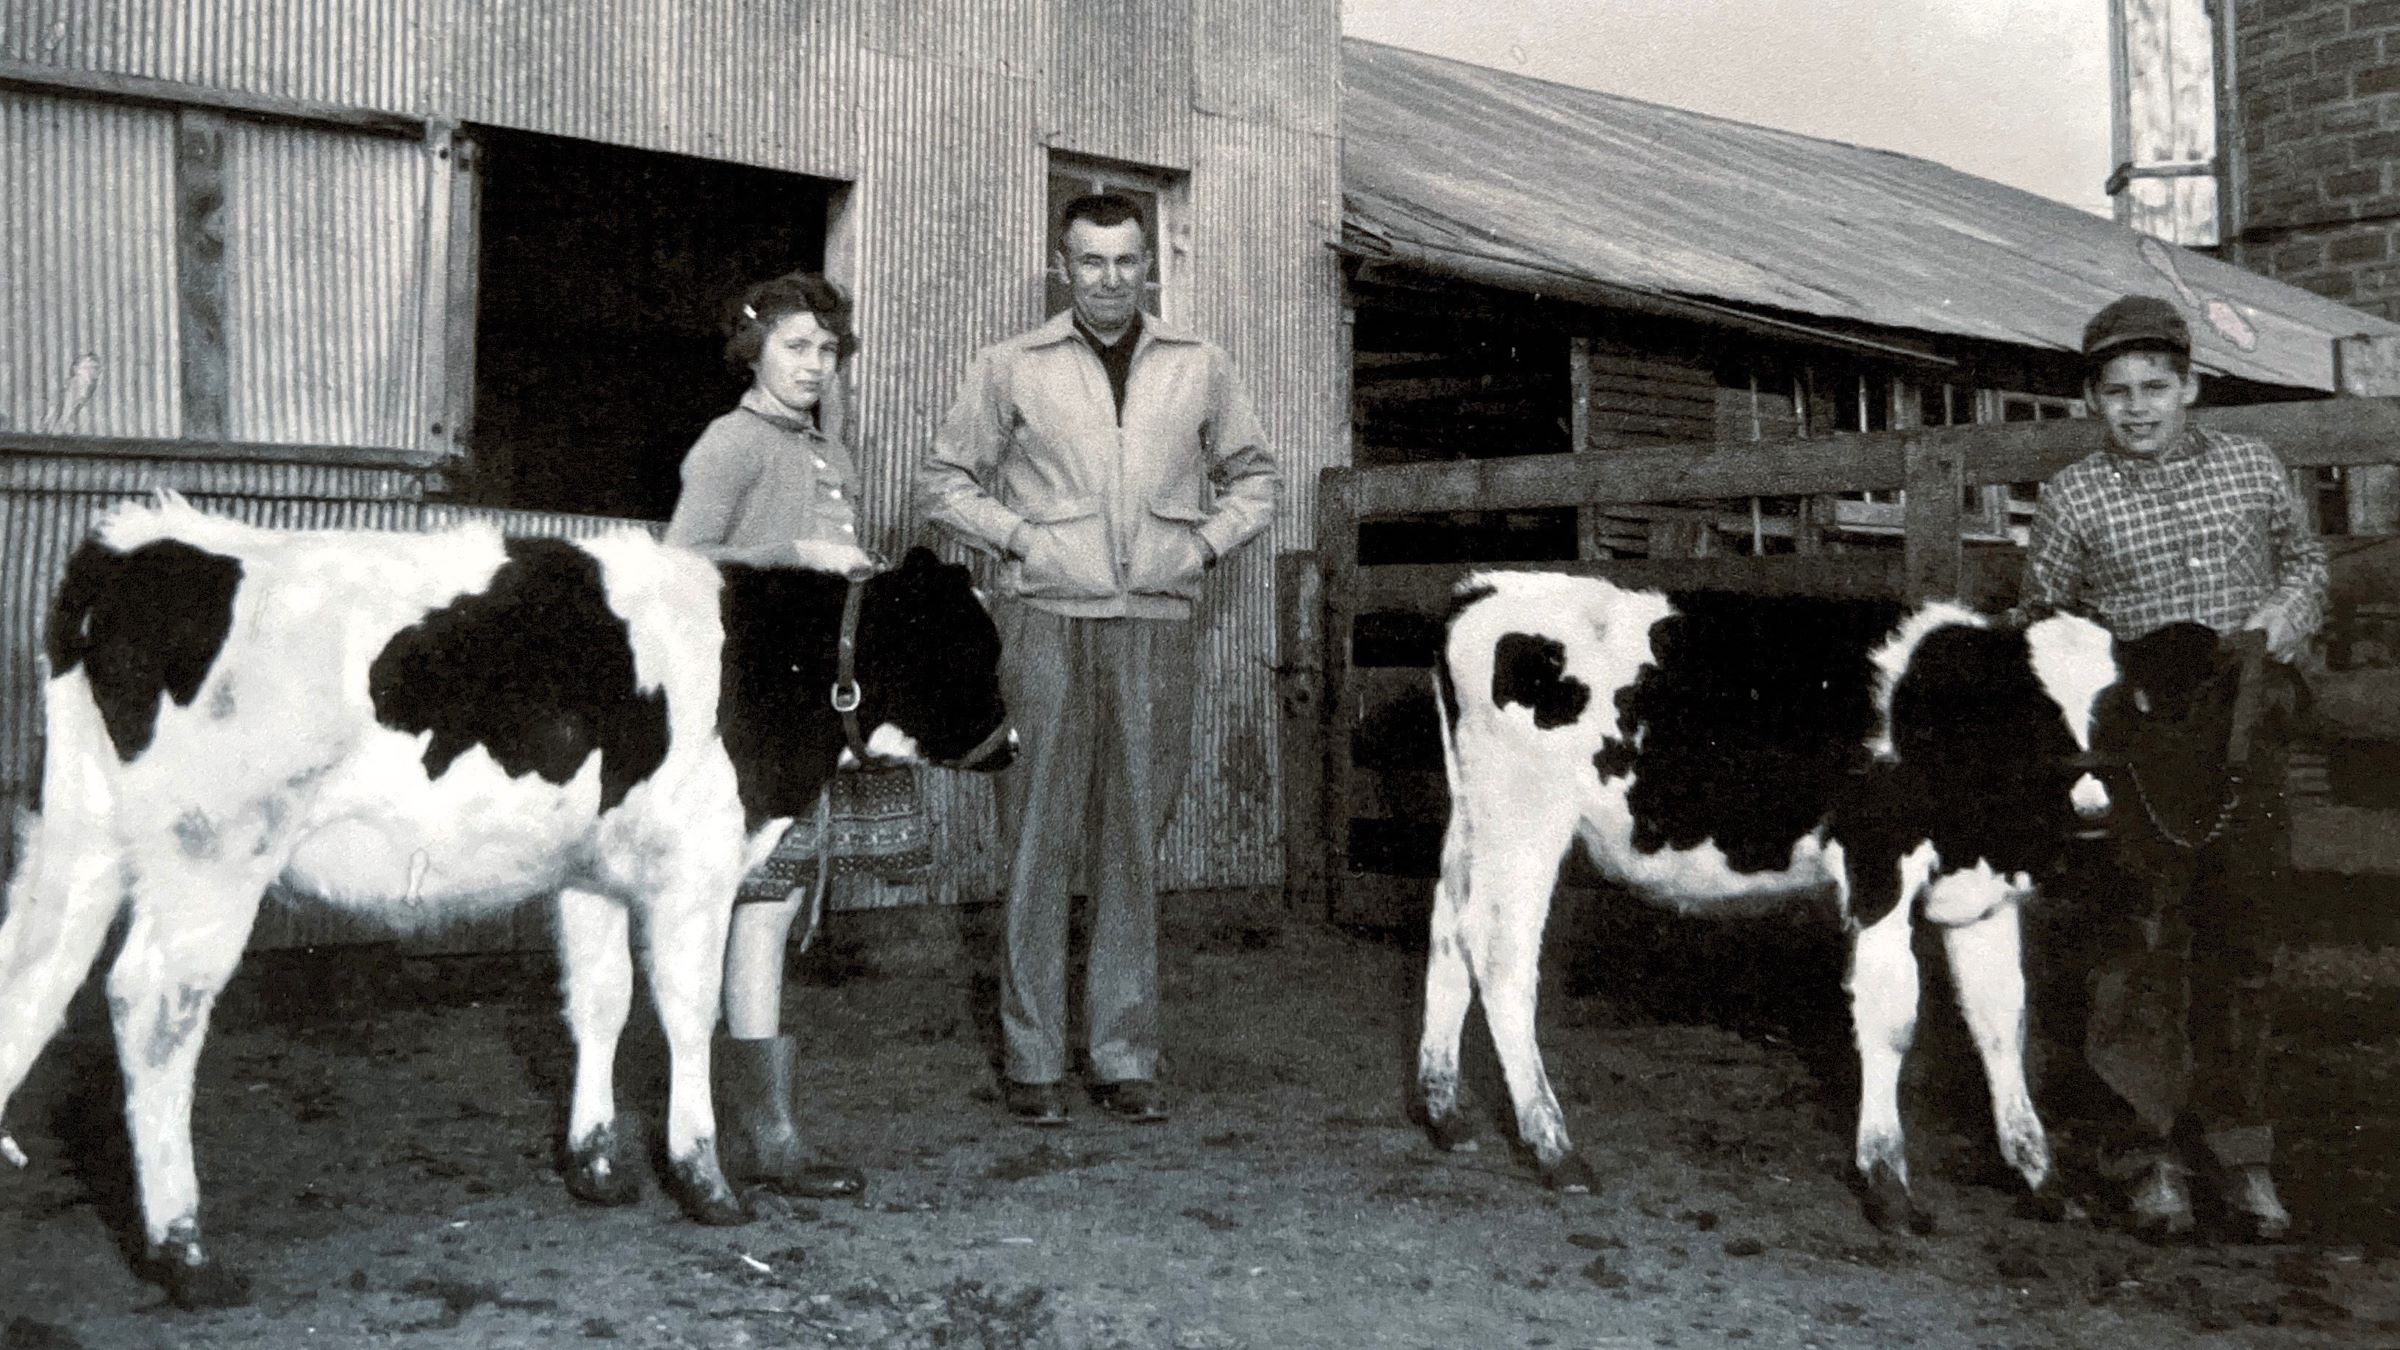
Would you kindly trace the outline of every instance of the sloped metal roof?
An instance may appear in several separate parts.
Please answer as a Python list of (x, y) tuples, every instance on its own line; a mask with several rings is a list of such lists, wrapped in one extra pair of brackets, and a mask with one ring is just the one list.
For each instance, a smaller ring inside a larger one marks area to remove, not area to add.
[(1529, 274), (1623, 291), (2071, 352), (2089, 315), (2119, 295), (2138, 291), (2180, 301), (2194, 330), (2196, 362), (2204, 369), (2276, 385), (2332, 389), (2332, 339), (2356, 334), (2400, 335), (2400, 326), (2049, 200), (1918, 158), (1741, 123), (1352, 39), (1344, 40), (1344, 239), (1356, 250), (1396, 254), (1458, 275), (1522, 286)]

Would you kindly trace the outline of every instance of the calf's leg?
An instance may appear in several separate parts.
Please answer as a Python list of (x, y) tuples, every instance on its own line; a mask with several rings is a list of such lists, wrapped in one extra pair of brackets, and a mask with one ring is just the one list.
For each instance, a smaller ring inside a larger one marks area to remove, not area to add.
[(7, 1104), (62, 1021), (66, 1007), (99, 954), (122, 898), (122, 873), (117, 850), (96, 821), (54, 806), (28, 837), (25, 858), (10, 889), (4, 920), (0, 920), (0, 1120)]
[(1907, 1161), (1897, 1101), (1899, 1073), (1914, 1034), (1919, 998), (1919, 973), (1911, 946), (1911, 911), (1931, 866), (1932, 850), (1928, 844), (1897, 863), (1897, 878), (1866, 874), (1887, 885), (1898, 881), (1897, 901), (1879, 913), (1871, 903), (1849, 913), (1854, 938), (1847, 982), (1862, 1076), (1855, 1159), (1868, 1216), (1881, 1229), (1903, 1225), (1920, 1234), (1932, 1231), (1932, 1217), (1917, 1206), (1909, 1191)]
[(240, 959), (268, 877), (189, 866), (179, 876), (168, 872), (181, 893), (162, 896), (161, 869), (147, 868), (133, 898), (132, 919), (106, 985), (127, 1092), (126, 1106), (151, 1271), (178, 1308), (231, 1307), (248, 1299), (248, 1281), (212, 1258), (202, 1241), (191, 1123), (196, 1067), (214, 1002)]
[(1472, 1146), (1475, 1125), (1461, 1106), (1459, 1086), (1459, 1052), (1463, 1022), (1474, 992), (1466, 954), (1462, 909), (1473, 900), (1467, 876), (1468, 831), (1463, 811), (1455, 810), (1445, 837), (1441, 875), (1434, 887), (1425, 987), (1425, 1005), (1417, 1074), (1417, 1112), (1438, 1148), (1449, 1150)]
[(1572, 838), (1572, 820), (1528, 818), (1503, 846), (1481, 851), (1467, 869), (1469, 890), (1460, 925), (1468, 966), (1483, 997), (1486, 1019), (1512, 1099), (1520, 1137), (1534, 1153), (1545, 1185), (1558, 1190), (1587, 1193), (1594, 1183), (1590, 1167), (1574, 1150), (1540, 1056), (1536, 1030), (1540, 944), (1560, 863)]
[(2005, 1160), (2023, 1177), (2032, 1195), (2046, 1201), (2052, 1194), (2052, 1158), (2046, 1134), (2029, 1096), (2024, 1067), (2026, 988), (2023, 974), (2019, 908), (2012, 902), (2002, 902), (1975, 921), (1943, 930), (1945, 951), (1964, 1018), (1977, 1047), (1989, 1088), (1998, 1142)]
[(630, 1009), (632, 989), (629, 912), (621, 900), (569, 887), (557, 895), (557, 916), (566, 1016), (575, 1046), (576, 1062), (566, 1138), (566, 1179), (571, 1195), (593, 1204), (619, 1205), (639, 1199), (640, 1186), (628, 1142), (618, 1128), (613, 1083), (614, 1058)]
[(670, 1086), (667, 1119), (667, 1149), (675, 1198), (693, 1219), (711, 1225), (740, 1224), (750, 1217), (724, 1175), (715, 1149), (715, 1126), (710, 1087), (710, 1044), (718, 1016), (724, 953), (735, 889), (734, 879), (728, 878), (720, 888), (681, 884), (653, 901), (643, 924), (650, 984), (670, 1054)]

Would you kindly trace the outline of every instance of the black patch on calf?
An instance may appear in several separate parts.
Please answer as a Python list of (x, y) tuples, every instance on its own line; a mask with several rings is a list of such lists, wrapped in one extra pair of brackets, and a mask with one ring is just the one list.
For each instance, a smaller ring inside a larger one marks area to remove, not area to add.
[(839, 575), (800, 568), (724, 564), (720, 608), (723, 630), (718, 732), (732, 763), (748, 829), (776, 817), (796, 817), (812, 809), (844, 746), (844, 732), (829, 702), (835, 677), (837, 639), (847, 584)]
[(1491, 697), (1496, 707), (1515, 703), (1531, 709), (1537, 729), (1549, 729), (1573, 723), (1590, 703), (1591, 691), (1582, 680), (1565, 675), (1566, 655), (1564, 645), (1552, 637), (1512, 632), (1502, 636), (1495, 645)]
[(1892, 692), (1891, 733), (1895, 762), (1873, 767), (1868, 791), (1856, 795), (1834, 823), (1849, 856), (1852, 922), (1866, 927), (1886, 916), (1899, 901), (1898, 860), (1930, 839), (1945, 870), (1971, 868), (1980, 858), (2003, 875), (2021, 871), (2039, 877), (2063, 847), (2074, 823), (2069, 794), (2079, 771), (2072, 763), (2077, 750), (2060, 709), (2040, 683), (2023, 630), (1955, 625), (1935, 629), (1922, 638)]
[(506, 543), (507, 559), (482, 591), (456, 599), (395, 634), (369, 667), (369, 692), (379, 723), (399, 732), (432, 735), (424, 755), (427, 774), (438, 779), (461, 754), (478, 745), (511, 777), (534, 773), (553, 783), (567, 784), (595, 749), (600, 753), (601, 810), (611, 809), (664, 761), (668, 739), (665, 693), (638, 689), (629, 631), (623, 619), (609, 608), (598, 561), (565, 540), (519, 539)]
[[(846, 579), (820, 571), (725, 564), (721, 606), (725, 633), (719, 729), (736, 772), (738, 790), (750, 825), (811, 810), (846, 741), (830, 701)], [(862, 736), (889, 722), (911, 737), (926, 758), (938, 762), (959, 759), (1006, 722), (998, 684), (999, 638), (991, 616), (976, 598), (969, 572), (920, 548), (867, 582), (859, 619), (855, 675), (861, 699), (855, 715)]]
[(1616, 697), (1623, 732), (1641, 734), (1640, 749), (1604, 747), (1595, 763), (1607, 777), (1635, 773), (1629, 792), (1634, 847), (1646, 852), (1689, 849), (1713, 839), (1736, 872), (1778, 871), (1789, 865), (1793, 843), (1825, 822), (1835, 805), (1857, 790), (1874, 724), (1872, 651), (1899, 622), (1901, 606), (1888, 602), (1711, 593), (1674, 594), (1671, 614), (1651, 626), (1652, 662)]
[(71, 555), (49, 621), (46, 650), (53, 678), (83, 667), (99, 713), (121, 760), (130, 763), (152, 744), (162, 692), (180, 706), (190, 706), (230, 633), (234, 598), (244, 571), (239, 561), (168, 538), (121, 553), (95, 540), (87, 540)]
[[(2121, 679), (2095, 705), (2094, 749), (2124, 765), (2109, 785), (2120, 816), (2117, 834), (2125, 847), (2147, 855), (2162, 846), (2174, 853), (2160, 826), (2186, 842), (2205, 838), (2234, 791), (2227, 759), (2240, 675), (2240, 657), (2211, 629), (2195, 623), (2177, 623), (2115, 646)], [(2133, 861), (2140, 870), (2156, 872), (2162, 859), (2143, 856)], [(2260, 784), (2258, 793), (2272, 792), (2274, 785)]]

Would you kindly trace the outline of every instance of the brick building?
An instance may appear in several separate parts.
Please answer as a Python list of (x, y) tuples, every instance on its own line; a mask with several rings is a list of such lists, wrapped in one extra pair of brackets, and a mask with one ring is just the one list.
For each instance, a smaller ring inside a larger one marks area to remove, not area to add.
[(2227, 230), (2244, 265), (2364, 311), (2400, 319), (2400, 0), (2233, 0), (2230, 75), (2235, 218)]

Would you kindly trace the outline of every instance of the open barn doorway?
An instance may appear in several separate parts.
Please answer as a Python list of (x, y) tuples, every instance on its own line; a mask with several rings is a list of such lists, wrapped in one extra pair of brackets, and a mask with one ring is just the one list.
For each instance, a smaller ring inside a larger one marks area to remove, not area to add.
[(681, 457), (707, 421), (732, 407), (748, 380), (722, 361), (721, 308), (746, 284), (793, 268), (822, 269), (834, 183), (749, 166), (483, 127), (474, 133), (481, 165), (471, 468), (458, 487), (481, 504), (662, 520), (674, 507)]

